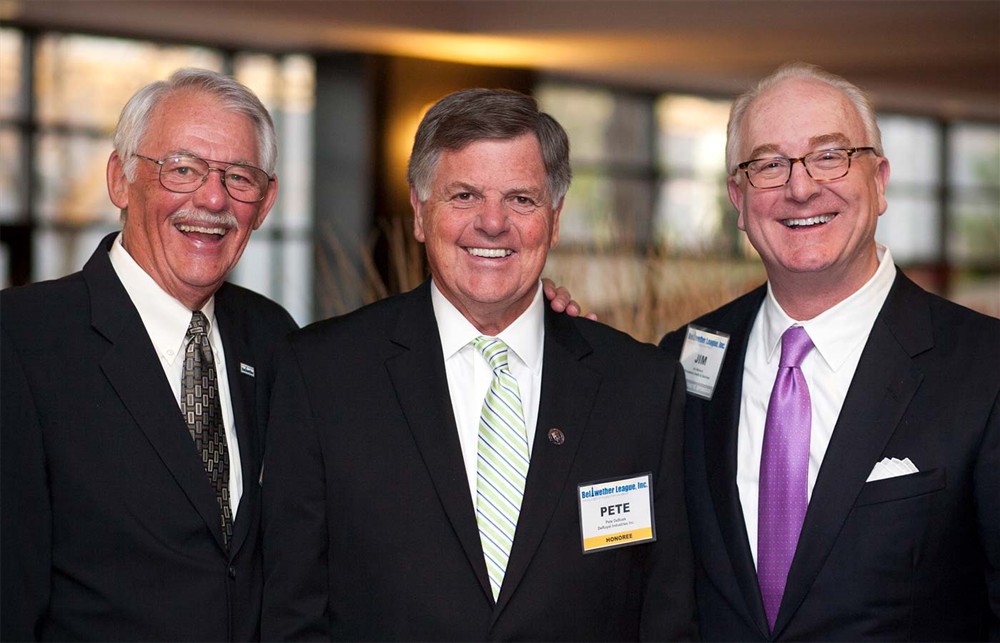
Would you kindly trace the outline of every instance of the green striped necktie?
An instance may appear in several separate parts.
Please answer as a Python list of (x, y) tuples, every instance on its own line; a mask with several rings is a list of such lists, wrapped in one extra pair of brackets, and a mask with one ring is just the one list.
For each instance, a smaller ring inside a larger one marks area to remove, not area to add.
[(477, 518), (483, 550), (494, 599), (498, 597), (508, 562), (520, 510), (529, 463), (529, 456), (524, 417), (518, 384), (509, 369), (507, 344), (496, 338), (481, 336), (472, 342), (474, 346), (485, 358), (494, 373), (485, 398), (480, 418), (477, 454)]

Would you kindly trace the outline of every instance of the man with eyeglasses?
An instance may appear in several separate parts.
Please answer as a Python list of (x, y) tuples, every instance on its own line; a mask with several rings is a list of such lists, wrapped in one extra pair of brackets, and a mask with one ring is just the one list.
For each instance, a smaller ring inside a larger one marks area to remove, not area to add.
[(122, 110), (107, 168), (108, 194), (121, 212), (122, 230), (105, 238), (81, 272), (62, 279), (6, 291), (2, 294), (2, 501), (2, 611), (0, 628), (3, 640), (252, 640), (258, 638), (262, 584), (259, 539), (259, 479), (271, 378), (271, 347), (296, 326), (284, 309), (261, 296), (225, 282), (255, 230), (261, 225), (276, 199), (276, 136), (269, 113), (252, 92), (229, 77), (191, 68), (140, 89)]
[(695, 555), (700, 632), (706, 640), (998, 640), (1000, 603), (1000, 323), (923, 291), (894, 266), (889, 249), (875, 242), (876, 219), (885, 212), (889, 164), (883, 153), (874, 110), (863, 92), (849, 82), (810, 65), (794, 64), (781, 68), (733, 103), (727, 142), (728, 189), (742, 228), (765, 263), (767, 284), (666, 336), (661, 345), (685, 364), (688, 392), (685, 444), (686, 491)]

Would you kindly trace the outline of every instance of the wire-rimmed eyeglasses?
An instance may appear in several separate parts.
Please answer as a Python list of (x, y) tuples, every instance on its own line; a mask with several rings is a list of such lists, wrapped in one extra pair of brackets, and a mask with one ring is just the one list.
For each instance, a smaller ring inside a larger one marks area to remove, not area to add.
[(856, 154), (867, 151), (875, 151), (874, 147), (849, 147), (819, 150), (798, 158), (774, 157), (754, 159), (737, 164), (737, 169), (744, 171), (751, 185), (758, 189), (771, 189), (784, 186), (790, 179), (793, 167), (796, 162), (801, 162), (806, 172), (814, 181), (821, 182), (833, 181), (846, 176), (850, 169), (852, 157)]
[[(245, 203), (257, 203), (265, 197), (269, 183), (274, 180), (262, 169), (247, 164), (236, 164), (208, 159), (186, 154), (174, 154), (159, 160), (138, 154), (134, 156), (159, 165), (159, 182), (165, 189), (177, 193), (190, 193), (199, 189), (205, 183), (211, 171), (219, 172), (221, 181), (227, 192), (233, 199)], [(219, 165), (223, 167), (211, 167), (209, 163)]]

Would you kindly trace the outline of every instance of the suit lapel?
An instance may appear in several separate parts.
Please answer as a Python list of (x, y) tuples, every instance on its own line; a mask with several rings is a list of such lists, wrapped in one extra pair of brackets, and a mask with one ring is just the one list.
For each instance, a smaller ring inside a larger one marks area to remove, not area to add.
[(913, 365), (912, 357), (932, 347), (931, 319), (926, 303), (918, 296), (919, 289), (899, 271), (892, 290), (872, 329), (852, 381), (817, 478), (775, 626), (775, 636), (779, 634), (801, 604), (820, 571), (852, 507), (924, 377)]
[(742, 605), (746, 607), (745, 615), (766, 638), (768, 630), (736, 479), (738, 436), (742, 391), (743, 368), (750, 332), (767, 288), (762, 287), (746, 297), (743, 305), (733, 311), (729, 319), (720, 320), (718, 330), (730, 333), (730, 341), (711, 404), (690, 398), (687, 404), (699, 404), (704, 410), (703, 432), (705, 443), (705, 456), (709, 487), (720, 528), (742, 597), (730, 597), (734, 605)]
[(492, 598), (473, 505), (468, 491), (469, 487), (448, 387), (441, 344), (430, 296), (430, 282), (428, 281), (408, 296), (391, 340), (403, 350), (386, 360), (386, 366), (405, 417), (445, 512), (478, 579), (485, 595)]
[(256, 416), (256, 378), (242, 373), (242, 364), (253, 366), (255, 362), (253, 349), (247, 344), (241, 321), (231, 308), (225, 296), (226, 285), (216, 295), (215, 313), (224, 348), (228, 381), (240, 456), (243, 485), (240, 507), (233, 525), (233, 534), (229, 552), (231, 557), (236, 554), (246, 539), (252, 524), (259, 494), (260, 463), (259, 450), (259, 429)]
[[(593, 351), (569, 318), (553, 312), (546, 306), (542, 381), (538, 416), (525, 491), (509, 562), (494, 617), (494, 622), (516, 590), (543, 538), (560, 499), (565, 497), (566, 485), (582, 481), (569, 481), (568, 476), (584, 434), (601, 379), (599, 374), (583, 365), (581, 360)], [(565, 438), (564, 444), (554, 445), (547, 437), (551, 428), (560, 428)]]
[(107, 253), (116, 235), (112, 234), (105, 238), (82, 272), (90, 293), (92, 326), (112, 344), (101, 362), (101, 368), (134, 420), (214, 535), (219, 545), (223, 547), (218, 505), (180, 411), (141, 319), (114, 271)]

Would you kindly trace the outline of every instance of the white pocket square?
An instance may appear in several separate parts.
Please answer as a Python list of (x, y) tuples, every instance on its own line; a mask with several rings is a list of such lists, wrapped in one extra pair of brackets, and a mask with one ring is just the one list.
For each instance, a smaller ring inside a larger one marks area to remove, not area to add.
[(918, 469), (907, 457), (902, 460), (887, 457), (876, 464), (866, 481), (869, 482), (917, 473)]

